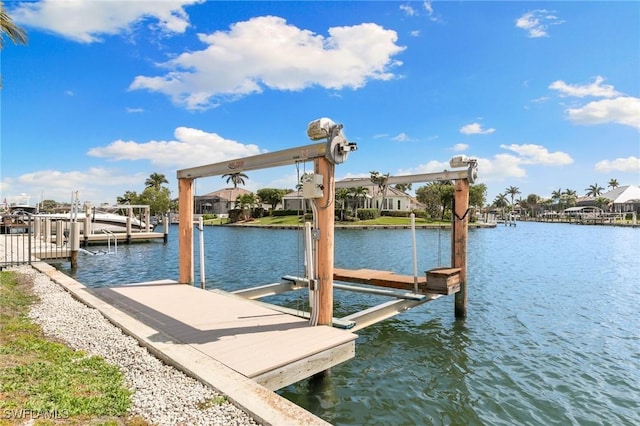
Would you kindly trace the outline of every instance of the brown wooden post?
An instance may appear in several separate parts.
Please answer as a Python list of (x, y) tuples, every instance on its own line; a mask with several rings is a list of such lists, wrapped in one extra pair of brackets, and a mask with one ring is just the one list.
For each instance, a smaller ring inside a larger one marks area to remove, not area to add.
[(179, 221), (178, 241), (179, 253), (179, 282), (185, 284), (193, 284), (194, 280), (193, 240), (193, 179), (182, 178), (178, 180), (179, 200), (179, 213), (178, 217)]
[(335, 167), (326, 157), (319, 157), (314, 160), (315, 173), (323, 176), (323, 197), (315, 200), (317, 208), (317, 224), (319, 232), (318, 249), (318, 259), (317, 272), (319, 280), (319, 300), (318, 325), (332, 325), (333, 317), (333, 280), (334, 258), (334, 227), (335, 205), (334, 201), (335, 185), (334, 173)]
[(453, 212), (452, 223), (452, 267), (456, 268), (460, 268), (460, 291), (455, 294), (455, 318), (466, 318), (467, 306), (467, 240), (468, 230), (469, 182), (467, 179), (457, 179), (455, 183)]

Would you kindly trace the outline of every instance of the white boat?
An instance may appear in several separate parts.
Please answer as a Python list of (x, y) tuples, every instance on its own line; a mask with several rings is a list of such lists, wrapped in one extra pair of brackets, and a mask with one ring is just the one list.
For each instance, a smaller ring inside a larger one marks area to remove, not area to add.
[[(107, 232), (118, 233), (127, 233), (127, 222), (129, 217), (121, 214), (109, 212), (94, 211), (89, 213), (90, 233), (94, 234)], [(70, 222), (75, 219), (76, 222), (80, 223), (80, 232), (84, 234), (86, 213), (84, 212), (79, 212), (75, 214), (69, 213), (56, 213), (44, 214), (40, 213), (35, 215), (36, 218), (50, 219), (54, 221), (62, 220), (66, 222)], [(135, 232), (143, 232), (148, 230), (145, 222), (135, 217), (131, 217), (131, 230)]]

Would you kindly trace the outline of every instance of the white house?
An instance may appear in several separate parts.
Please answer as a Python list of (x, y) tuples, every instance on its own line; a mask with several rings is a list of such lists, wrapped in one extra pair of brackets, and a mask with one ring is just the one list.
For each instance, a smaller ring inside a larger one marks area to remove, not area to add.
[(608, 199), (610, 202), (611, 211), (616, 212), (631, 212), (633, 211), (640, 212), (640, 187), (633, 185), (629, 185), (625, 186), (621, 186), (614, 189), (601, 195), (601, 197)]

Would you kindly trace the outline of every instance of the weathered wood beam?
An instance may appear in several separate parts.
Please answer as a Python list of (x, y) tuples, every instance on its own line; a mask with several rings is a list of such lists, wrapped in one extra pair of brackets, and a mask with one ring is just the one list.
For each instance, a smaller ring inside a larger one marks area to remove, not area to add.
[(454, 309), (456, 318), (462, 318), (466, 317), (467, 309), (467, 247), (469, 210), (469, 181), (465, 179), (456, 180), (454, 192), (454, 202), (452, 218), (452, 259), (451, 263), (453, 268), (460, 268), (459, 276), (460, 284), (460, 290), (455, 294)]
[(183, 284), (193, 284), (194, 280), (193, 225), (193, 179), (182, 178), (178, 180), (179, 194), (179, 225), (178, 230), (179, 264), (179, 282)]
[[(339, 268), (334, 268), (334, 280), (346, 282), (365, 284), (369, 285), (400, 289), (410, 291), (414, 291), (414, 277), (407, 275), (397, 275), (389, 271), (384, 271), (367, 269), (351, 270)], [(418, 277), (418, 289), (423, 292), (428, 292), (426, 288), (426, 276)]]
[(334, 261), (334, 229), (335, 207), (334, 197), (335, 189), (335, 166), (325, 156), (314, 159), (314, 173), (323, 176), (323, 197), (313, 200), (316, 205), (317, 214), (316, 221), (318, 233), (317, 256), (317, 274), (319, 286), (318, 295), (319, 300), (318, 319), (318, 325), (331, 325), (333, 317), (333, 283)]

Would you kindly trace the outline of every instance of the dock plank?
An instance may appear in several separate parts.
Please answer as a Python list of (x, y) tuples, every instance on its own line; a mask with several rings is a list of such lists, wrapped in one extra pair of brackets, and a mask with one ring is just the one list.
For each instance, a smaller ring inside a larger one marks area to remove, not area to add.
[[(334, 280), (339, 281), (357, 283), (378, 286), (408, 290), (413, 290), (414, 286), (414, 277), (409, 275), (398, 275), (390, 271), (386, 271), (366, 269), (350, 270), (351, 269), (334, 268)], [(419, 290), (426, 291), (426, 276), (417, 276)]]
[[(307, 320), (273, 310), (236, 297), (207, 291), (187, 285), (175, 284), (156, 285), (133, 285), (90, 289), (95, 295), (159, 331), (159, 335), (168, 335), (174, 341), (191, 346), (249, 378), (258, 380), (263, 375), (278, 386), (287, 386), (288, 366), (294, 366), (299, 372), (308, 367), (300, 366), (307, 359), (316, 364), (310, 374), (326, 369), (353, 356), (357, 335), (347, 331), (325, 326), (309, 327)], [(336, 356), (322, 356), (332, 351), (337, 351)], [(281, 377), (274, 381), (275, 376)]]

